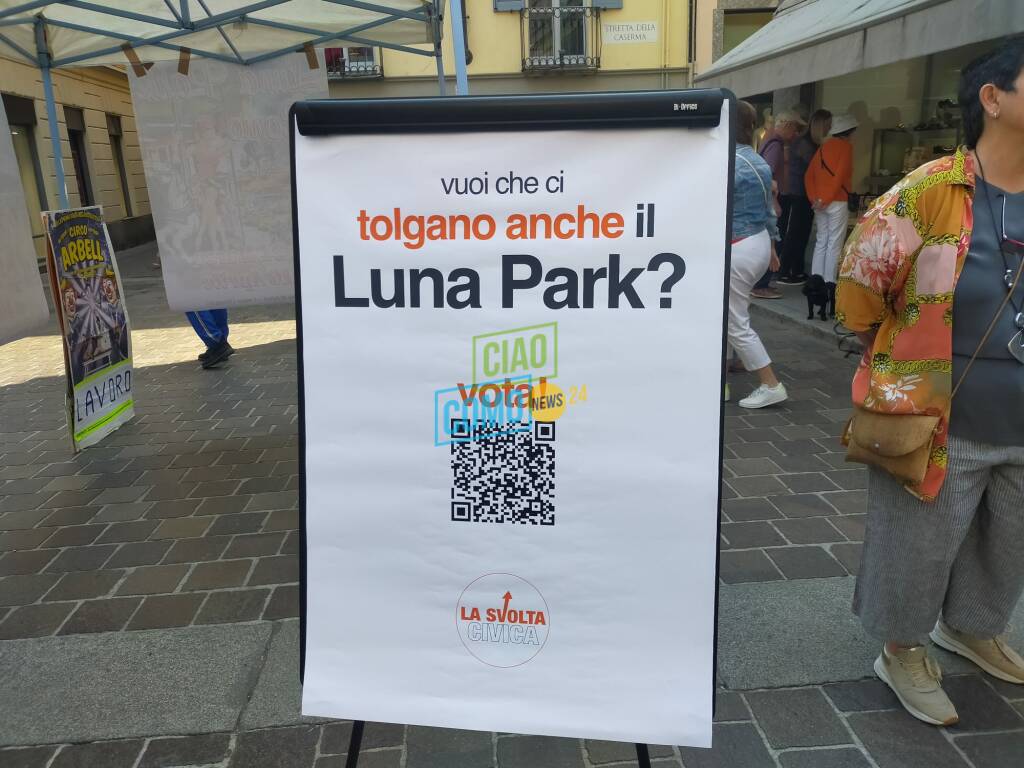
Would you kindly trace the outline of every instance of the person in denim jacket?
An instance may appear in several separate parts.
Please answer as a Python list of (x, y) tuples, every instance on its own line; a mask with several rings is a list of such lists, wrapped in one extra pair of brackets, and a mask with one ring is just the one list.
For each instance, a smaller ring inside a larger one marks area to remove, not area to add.
[(774, 243), (778, 239), (777, 218), (775, 213), (772, 174), (768, 164), (751, 147), (756, 121), (756, 109), (746, 101), (738, 101), (736, 150), (734, 178), (729, 315), (727, 331), (730, 348), (739, 358), (746, 370), (756, 374), (761, 384), (750, 395), (738, 403), (743, 408), (760, 408), (783, 402), (788, 398), (786, 389), (773, 372), (770, 359), (761, 340), (750, 324), (749, 308), (751, 289), (768, 268), (779, 269)]

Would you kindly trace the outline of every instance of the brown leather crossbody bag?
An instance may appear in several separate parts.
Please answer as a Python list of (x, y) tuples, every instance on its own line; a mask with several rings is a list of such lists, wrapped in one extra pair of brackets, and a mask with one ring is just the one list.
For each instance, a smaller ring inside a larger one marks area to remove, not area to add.
[[(919, 484), (924, 480), (929, 466), (936, 436), (941, 420), (939, 416), (910, 414), (888, 414), (875, 412), (855, 405), (853, 415), (847, 425), (842, 441), (847, 447), (846, 461), (872, 465), (884, 470), (896, 478), (908, 483)], [(1012, 295), (1012, 291), (1007, 291), (1007, 295), (997, 311), (951, 394), (951, 402), (995, 328)], [(1023, 259), (1012, 284), (1016, 286), (1024, 273)]]

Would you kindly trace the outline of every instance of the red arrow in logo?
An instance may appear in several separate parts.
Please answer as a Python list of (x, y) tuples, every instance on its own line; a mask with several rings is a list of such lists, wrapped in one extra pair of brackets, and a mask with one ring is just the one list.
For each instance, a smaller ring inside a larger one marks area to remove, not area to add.
[(508, 607), (512, 597), (511, 593), (508, 590), (503, 597), (504, 602), (503, 609), (500, 614), (499, 621), (504, 622), (508, 614)]

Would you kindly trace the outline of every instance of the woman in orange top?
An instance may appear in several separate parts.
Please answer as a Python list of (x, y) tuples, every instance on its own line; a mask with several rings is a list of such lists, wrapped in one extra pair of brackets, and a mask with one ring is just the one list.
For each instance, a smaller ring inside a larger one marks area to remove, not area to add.
[(838, 262), (845, 239), (849, 215), (847, 201), (852, 184), (853, 154), (851, 139), (857, 127), (857, 121), (851, 115), (838, 115), (833, 118), (830, 138), (824, 142), (812, 158), (805, 176), (805, 184), (807, 195), (813, 207), (817, 232), (812, 264), (812, 275), (820, 275), (827, 285), (830, 296), (829, 306), (834, 307)]

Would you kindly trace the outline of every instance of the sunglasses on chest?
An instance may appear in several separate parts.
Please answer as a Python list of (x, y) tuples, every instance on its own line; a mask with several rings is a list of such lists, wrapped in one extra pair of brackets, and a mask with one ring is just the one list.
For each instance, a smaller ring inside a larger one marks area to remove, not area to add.
[[(1020, 272), (1020, 266), (1024, 258), (1024, 242), (1008, 237), (1006, 226), (1006, 197), (1002, 195), (1001, 227), (996, 227), (999, 238), (999, 249), (1004, 263), (1004, 283), (1010, 294), (1010, 302), (1014, 311), (1014, 321), (1018, 331), (1008, 343), (1008, 350), (1015, 359), (1024, 364), (1024, 311), (1013, 295), (1022, 293), (1016, 290)], [(995, 224), (994, 210), (986, 188), (986, 199)]]

